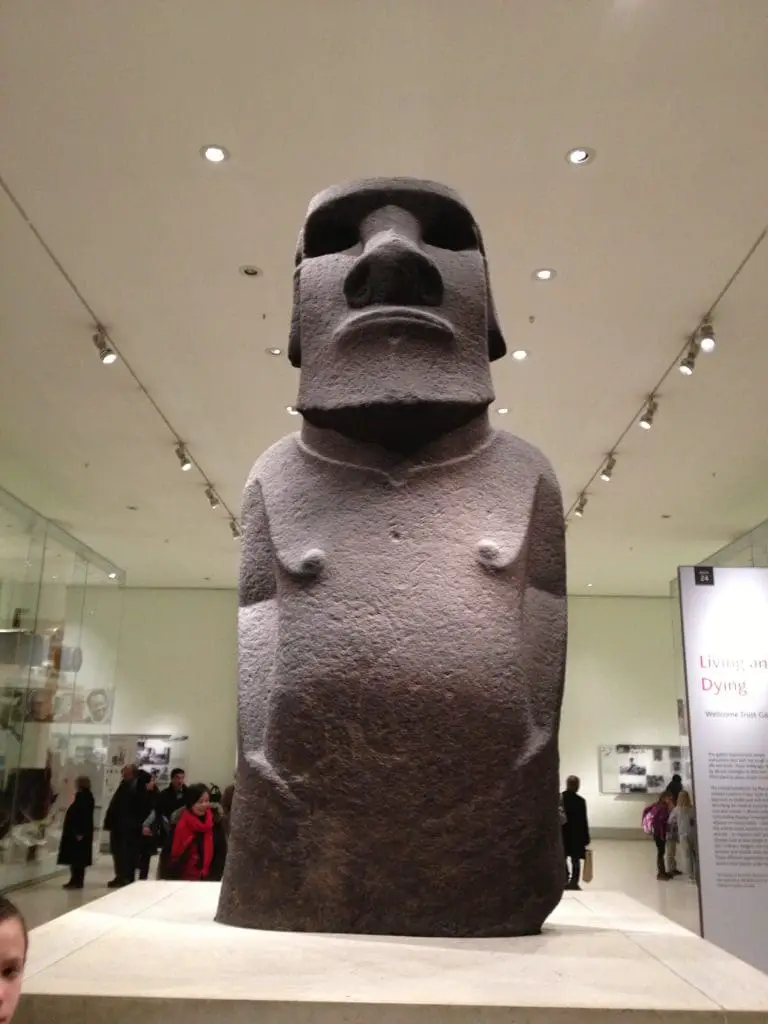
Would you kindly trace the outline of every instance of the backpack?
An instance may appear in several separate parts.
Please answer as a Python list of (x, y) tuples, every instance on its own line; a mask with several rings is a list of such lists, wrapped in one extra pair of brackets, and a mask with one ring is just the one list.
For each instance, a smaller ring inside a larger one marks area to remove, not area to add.
[(652, 805), (643, 812), (642, 821), (642, 826), (644, 833), (650, 836), (655, 836), (655, 822), (657, 807), (657, 805)]

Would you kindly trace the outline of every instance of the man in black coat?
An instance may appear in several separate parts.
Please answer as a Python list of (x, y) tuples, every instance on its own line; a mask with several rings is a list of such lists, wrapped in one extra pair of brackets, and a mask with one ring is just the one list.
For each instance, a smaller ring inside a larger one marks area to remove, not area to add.
[(76, 793), (73, 801), (67, 810), (64, 820), (57, 864), (69, 866), (71, 873), (70, 881), (63, 888), (70, 890), (79, 890), (83, 888), (86, 869), (91, 866), (94, 834), (94, 816), (95, 802), (91, 790), (91, 781), (86, 775), (76, 779)]
[(158, 814), (170, 822), (175, 812), (184, 808), (187, 789), (184, 770), (176, 767), (171, 773), (170, 786), (161, 792), (156, 802), (156, 810)]
[(591, 840), (588, 823), (587, 806), (586, 801), (578, 794), (580, 787), (580, 778), (571, 775), (566, 781), (566, 788), (562, 795), (562, 805), (566, 820), (562, 827), (563, 842), (566, 859), (566, 870), (567, 880), (566, 889), (580, 891), (581, 863), (586, 857), (586, 849), (590, 844)]
[(139, 858), (142, 833), (142, 805), (138, 788), (139, 771), (137, 765), (131, 764), (123, 767), (122, 780), (111, 800), (104, 821), (104, 829), (110, 832), (110, 846), (115, 868), (115, 878), (109, 883), (108, 888), (120, 888), (135, 881)]

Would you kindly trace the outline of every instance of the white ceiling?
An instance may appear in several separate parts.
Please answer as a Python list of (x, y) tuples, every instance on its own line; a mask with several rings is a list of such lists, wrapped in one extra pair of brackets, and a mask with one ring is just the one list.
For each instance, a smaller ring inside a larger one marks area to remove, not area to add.
[[(334, 181), (372, 174), (411, 174), (444, 180), (463, 192), (484, 230), (497, 304), (509, 344), (531, 350), (526, 364), (505, 359), (494, 367), (499, 402), (512, 410), (497, 423), (539, 444), (553, 460), (570, 506), (768, 223), (768, 8), (762, 0), (480, 0), (318, 0), (148, 0), (96, 5), (88, 0), (27, 0), (3, 6), (0, 18), (0, 173), (18, 203), (227, 503), (236, 512), (246, 472), (261, 450), (297, 425), (284, 411), (295, 396), (296, 372), (264, 349), (287, 342), (294, 240), (310, 195)], [(3, 269), (0, 278), (0, 483), (126, 570), (133, 586), (230, 586), (239, 556), (223, 510), (210, 511), (197, 472), (180, 474), (168, 430), (120, 363), (102, 368), (91, 342), (92, 320), (17, 208), (2, 194), (0, 204)], [(768, 515), (765, 382), (768, 378), (768, 246), (761, 245), (717, 307), (718, 348), (689, 380), (676, 373), (662, 388), (655, 430), (631, 429), (622, 445), (612, 483), (593, 483), (586, 515), (569, 529), (569, 574), (574, 593), (663, 594), (677, 565), (704, 557)], [(594, 163), (574, 170), (563, 155), (578, 144), (596, 148)], [(232, 159), (215, 167), (198, 156), (205, 142), (225, 145)], [(540, 285), (530, 274), (539, 265), (557, 268), (556, 280)], [(263, 268), (256, 281), (237, 273), (246, 262)]]

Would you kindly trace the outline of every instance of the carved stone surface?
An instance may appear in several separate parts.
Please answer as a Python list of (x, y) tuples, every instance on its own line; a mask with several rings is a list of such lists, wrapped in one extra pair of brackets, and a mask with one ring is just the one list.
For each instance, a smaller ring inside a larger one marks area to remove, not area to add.
[(566, 635), (564, 531), (561, 495), (549, 463), (531, 444), (490, 427), (487, 410), (493, 396), (489, 363), (505, 353), (490, 294), (481, 233), (461, 200), (444, 186), (408, 179), (385, 179), (330, 189), (313, 200), (299, 242), (289, 357), (302, 371), (297, 405), (304, 418), (301, 434), (283, 438), (257, 461), (245, 490), (240, 603), (239, 772), (232, 821), (230, 850), (217, 919), (223, 923), (254, 928), (438, 936), (516, 935), (537, 932), (560, 898), (565, 878), (560, 838), (557, 736), (562, 697)]

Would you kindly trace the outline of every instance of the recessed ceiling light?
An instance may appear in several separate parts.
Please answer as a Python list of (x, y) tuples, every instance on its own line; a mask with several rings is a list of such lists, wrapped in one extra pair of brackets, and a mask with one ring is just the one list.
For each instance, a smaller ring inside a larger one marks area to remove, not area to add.
[(556, 271), (551, 268), (538, 268), (532, 273), (535, 279), (543, 282), (552, 280), (556, 275)]
[(224, 147), (216, 145), (207, 145), (202, 147), (200, 152), (204, 159), (212, 163), (221, 163), (228, 159), (229, 153)]
[(117, 579), (118, 574), (115, 572), (111, 572), (107, 575), (110, 580), (114, 580)]
[(593, 584), (592, 583), (588, 583), (587, 586), (588, 589), (592, 589), (593, 588)]
[(566, 158), (569, 163), (575, 166), (582, 166), (590, 162), (594, 157), (594, 151), (585, 147), (580, 147), (569, 150), (566, 155)]
[(239, 267), (239, 273), (250, 278), (255, 278), (261, 275), (261, 269), (253, 265), (243, 265)]
[(267, 347), (265, 351), (268, 354), (276, 357), (282, 355), (282, 349), (278, 347)]
[(286, 412), (290, 415), (294, 416), (299, 415), (299, 410), (291, 405), (287, 405), (286, 408)]
[(500, 407), (496, 410), (499, 415), (507, 415), (509, 412), (509, 408), (505, 407)]
[(523, 361), (528, 358), (528, 354), (527, 350), (521, 349), (517, 349), (512, 352), (512, 358), (517, 361)]

